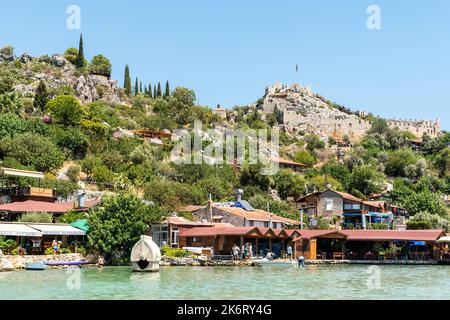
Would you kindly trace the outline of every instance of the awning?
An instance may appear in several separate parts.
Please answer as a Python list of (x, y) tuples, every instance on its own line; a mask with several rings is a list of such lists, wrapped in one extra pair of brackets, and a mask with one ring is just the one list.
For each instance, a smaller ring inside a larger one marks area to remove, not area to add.
[(39, 231), (24, 224), (10, 223), (0, 223), (0, 235), (5, 236), (13, 236), (34, 237), (42, 237), (42, 233)]
[(444, 236), (437, 240), (438, 243), (450, 243), (450, 236)]
[(85, 219), (81, 220), (78, 220), (70, 224), (73, 227), (81, 230), (87, 233), (89, 230), (89, 225), (87, 220)]
[(30, 227), (39, 231), (44, 235), (55, 235), (53, 236), (62, 235), (77, 235), (82, 236), (86, 235), (86, 232), (84, 231), (69, 225), (53, 224), (29, 224)]

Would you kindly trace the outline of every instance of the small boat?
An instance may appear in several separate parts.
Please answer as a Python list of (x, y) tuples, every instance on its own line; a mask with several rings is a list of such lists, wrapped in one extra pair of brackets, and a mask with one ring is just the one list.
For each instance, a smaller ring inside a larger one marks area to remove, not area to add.
[(35, 261), (31, 262), (27, 262), (25, 266), (25, 269), (28, 270), (46, 270), (46, 265), (44, 261)]
[(294, 266), (294, 267), (299, 265), (297, 261), (295, 260), (290, 261), (288, 260), (271, 260), (264, 258), (265, 259), (261, 259), (253, 260), (253, 263), (257, 266)]
[(45, 265), (52, 266), (79, 266), (84, 265), (89, 263), (85, 261), (47, 261), (46, 260)]

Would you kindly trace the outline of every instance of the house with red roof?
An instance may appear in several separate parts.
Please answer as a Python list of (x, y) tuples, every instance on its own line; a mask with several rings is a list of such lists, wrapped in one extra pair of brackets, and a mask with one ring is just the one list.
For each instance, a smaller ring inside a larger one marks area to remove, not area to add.
[[(313, 218), (325, 217), (328, 218), (337, 218), (336, 229), (342, 228), (347, 229), (365, 229), (372, 224), (387, 224), (390, 228), (394, 228), (394, 214), (392, 211), (392, 206), (388, 205), (385, 201), (366, 201), (347, 193), (328, 189), (321, 192), (316, 192), (308, 194), (296, 200), (299, 209), (305, 214)], [(403, 212), (399, 210), (398, 213)]]

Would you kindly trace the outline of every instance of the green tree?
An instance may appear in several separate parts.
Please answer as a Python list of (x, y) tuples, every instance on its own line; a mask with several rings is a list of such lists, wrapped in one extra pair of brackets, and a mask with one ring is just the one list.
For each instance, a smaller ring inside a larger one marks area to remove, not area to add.
[(412, 215), (423, 212), (443, 217), (447, 215), (446, 206), (440, 198), (440, 194), (426, 190), (418, 193), (413, 192), (408, 196), (402, 200), (402, 204), (408, 212)]
[(137, 76), (136, 78), (134, 88), (134, 94), (135, 96), (139, 94), (139, 84)]
[(143, 93), (142, 81), (140, 81), (139, 88), (140, 93)]
[(92, 74), (104, 76), (108, 78), (108, 80), (111, 76), (112, 68), (112, 66), (110, 62), (109, 59), (108, 59), (102, 55), (97, 55), (95, 56), (94, 56), (89, 66), (89, 72)]
[(149, 83), (148, 90), (148, 94), (149, 98), (153, 98), (152, 87), (151, 83)]
[(33, 104), (34, 107), (39, 110), (44, 111), (47, 103), (49, 99), (49, 96), (46, 87), (45, 83), (41, 80), (38, 85), (36, 91)]
[(384, 175), (378, 171), (374, 167), (367, 165), (362, 165), (364, 166), (359, 166), (354, 169), (350, 177), (350, 186), (352, 186), (353, 190), (357, 190), (366, 196), (375, 193), (381, 192), (384, 188)]
[(90, 228), (88, 236), (88, 245), (94, 250), (105, 255), (106, 260), (113, 264), (118, 262), (112, 257), (128, 258), (133, 246), (139, 239), (141, 235), (145, 234), (151, 223), (159, 221), (164, 217), (165, 213), (159, 207), (146, 205), (143, 201), (135, 196), (125, 193), (121, 193), (115, 196), (102, 198), (102, 206), (97, 207), (90, 210), (88, 220)]
[(76, 65), (78, 56), (78, 49), (71, 47), (66, 50), (64, 54), (65, 57), (71, 64)]
[(207, 200), (207, 195), (203, 195), (199, 189), (195, 186), (182, 183), (155, 178), (145, 186), (145, 199), (152, 201), (157, 205), (169, 211), (177, 210), (186, 205), (193, 204), (198, 205)]
[(31, 133), (24, 133), (13, 138), (7, 137), (0, 141), (0, 157), (10, 157), (15, 159), (25, 166), (33, 166), (36, 170), (41, 171), (48, 172), (60, 167), (64, 160), (64, 154), (54, 145), (52, 141), (39, 135)]
[(18, 115), (10, 113), (0, 114), (0, 139), (6, 137), (13, 137), (19, 134), (27, 132), (29, 129), (28, 123), (24, 120), (19, 117)]
[(77, 128), (70, 128), (59, 126), (52, 126), (52, 133), (50, 138), (54, 141), (57, 146), (67, 151), (73, 158), (78, 159), (84, 158), (88, 148), (88, 140), (85, 134)]
[(385, 171), (387, 175), (394, 176), (406, 176), (405, 168), (409, 165), (415, 165), (417, 161), (417, 157), (412, 150), (407, 148), (402, 148), (404, 149), (399, 149), (394, 151), (390, 153), (386, 165)]
[(17, 222), (28, 223), (52, 223), (53, 221), (53, 216), (51, 213), (39, 212), (28, 212), (30, 213), (25, 213), (20, 216), (17, 220)]
[(294, 156), (294, 160), (299, 163), (306, 164), (304, 165), (312, 166), (316, 163), (316, 159), (314, 155), (310, 152), (306, 150), (299, 150), (301, 151), (297, 151)]
[(59, 96), (51, 100), (47, 103), (47, 108), (51, 114), (57, 122), (66, 125), (75, 125), (79, 124), (81, 120), (84, 113), (83, 109), (78, 100), (78, 99), (72, 96), (62, 95), (64, 96)]
[(307, 144), (307, 149), (312, 152), (313, 151), (317, 149), (321, 149), (325, 148), (325, 142), (321, 140), (320, 139), (317, 135), (312, 134), (305, 137), (305, 141)]
[(79, 46), (78, 53), (75, 65), (76, 65), (77, 68), (80, 69), (84, 68), (86, 65), (84, 54), (83, 36), (80, 34)]
[(124, 86), (125, 92), (127, 96), (131, 96), (132, 91), (131, 84), (131, 79), (130, 74), (129, 67), (127, 64), (125, 68), (124, 82)]
[(435, 158), (434, 162), (434, 166), (438, 169), (440, 177), (450, 176), (450, 147), (447, 147), (438, 153)]
[(212, 176), (201, 180), (194, 184), (200, 191), (202, 195), (206, 198), (211, 193), (212, 198), (216, 200), (228, 200), (232, 196), (233, 192), (233, 186), (230, 182), (218, 177)]
[(161, 86), (160, 82), (158, 82), (157, 89), (157, 97), (161, 97), (162, 95)]
[(170, 97), (170, 89), (169, 82), (167, 79), (165, 87), (165, 91), (164, 96), (165, 98)]
[(305, 189), (305, 179), (300, 175), (296, 173), (289, 169), (281, 169), (275, 174), (274, 179), (274, 185), (280, 197), (285, 200), (288, 197), (297, 197), (304, 193)]

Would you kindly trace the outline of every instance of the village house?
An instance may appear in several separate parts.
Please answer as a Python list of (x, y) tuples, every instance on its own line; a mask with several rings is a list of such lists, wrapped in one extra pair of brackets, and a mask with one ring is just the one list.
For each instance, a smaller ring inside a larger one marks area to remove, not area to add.
[(271, 160), (274, 164), (278, 165), (280, 169), (290, 169), (294, 171), (301, 171), (308, 167), (308, 165), (289, 160), (288, 160), (281, 158), (277, 157), (279, 158), (272, 158)]
[(234, 226), (245, 227), (258, 227), (280, 229), (291, 228), (299, 225), (301, 222), (280, 216), (264, 210), (255, 209), (246, 201), (238, 198), (238, 200), (225, 203), (214, 203), (210, 201), (207, 206), (201, 207), (193, 211), (192, 213), (194, 220), (215, 223), (227, 223)]
[[(322, 192), (316, 192), (308, 194), (296, 200), (299, 209), (306, 215), (313, 218), (325, 217), (328, 218), (336, 218), (338, 222), (337, 228), (352, 229), (366, 229), (370, 224), (377, 223), (386, 223), (390, 228), (394, 228), (394, 218), (407, 215), (405, 210), (397, 206), (393, 206), (384, 201), (365, 201), (347, 193), (329, 189)], [(404, 225), (404, 220), (399, 224)]]

